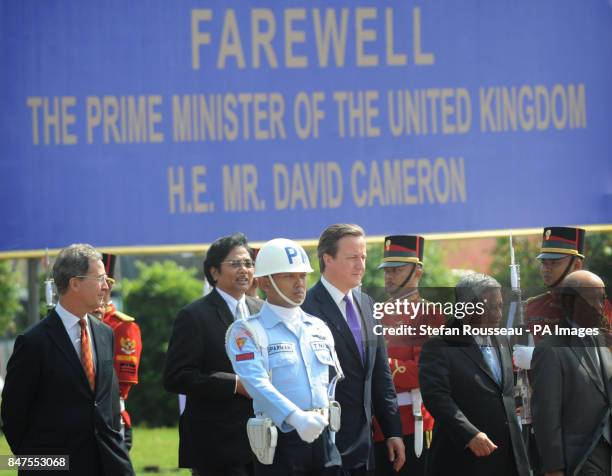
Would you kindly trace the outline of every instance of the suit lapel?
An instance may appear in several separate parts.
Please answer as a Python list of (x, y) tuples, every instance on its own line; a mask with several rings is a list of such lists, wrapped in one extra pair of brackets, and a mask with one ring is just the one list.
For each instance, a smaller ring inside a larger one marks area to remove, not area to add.
[(69, 363), (83, 384), (89, 389), (90, 389), (85, 372), (66, 330), (59, 316), (55, 310), (52, 310), (46, 320), (47, 328), (53, 342), (58, 347)]
[(96, 317), (89, 316), (89, 321), (92, 335), (93, 347), (92, 351), (95, 352), (97, 364), (96, 366), (95, 379), (96, 382), (95, 389), (100, 388), (99, 381), (100, 375), (102, 374), (101, 369), (102, 368), (101, 363), (106, 360), (112, 359), (112, 356), (105, 355), (111, 347), (111, 344), (105, 336), (101, 329), (102, 323), (95, 318)]
[(361, 317), (362, 331), (362, 337), (364, 341), (365, 361), (369, 366), (373, 365), (372, 361), (374, 356), (374, 353), (370, 347), (370, 344), (374, 343), (376, 338), (373, 333), (372, 319), (373, 321), (372, 311), (362, 294), (354, 291), (352, 293), (354, 303), (356, 304)]
[(504, 389), (507, 383), (512, 382), (512, 386), (514, 383), (514, 379), (512, 363), (511, 359), (509, 358), (510, 352), (506, 352), (503, 350), (506, 344), (503, 340), (497, 336), (492, 336), (491, 338), (494, 345), (494, 350), (497, 354), (500, 363), (501, 377), (502, 378), (501, 387)]
[(475, 363), (476, 363), (481, 370), (497, 385), (499, 385), (495, 378), (492, 371), (489, 366), (484, 359), (482, 352), (474, 340), (470, 338), (471, 342), (467, 345), (463, 345), (459, 348)]
[(320, 305), (322, 315), (330, 326), (336, 329), (337, 333), (345, 340), (345, 343), (350, 350), (355, 359), (363, 365), (363, 363), (353, 336), (348, 325), (339, 308), (321, 282), (319, 281), (316, 286), (315, 296)]
[(601, 376), (601, 371), (596, 366), (596, 362), (593, 362), (586, 350), (583, 341), (579, 338), (575, 336), (572, 336), (570, 342), (570, 347), (575, 356), (586, 371), (597, 387), (603, 394), (607, 396), (607, 392), (604, 390), (603, 383)]
[(228, 327), (233, 323), (234, 319), (233, 313), (230, 310), (226, 302), (216, 289), (212, 289), (214, 290), (209, 294), (212, 305), (216, 308), (217, 314), (217, 318), (221, 320), (226, 327)]

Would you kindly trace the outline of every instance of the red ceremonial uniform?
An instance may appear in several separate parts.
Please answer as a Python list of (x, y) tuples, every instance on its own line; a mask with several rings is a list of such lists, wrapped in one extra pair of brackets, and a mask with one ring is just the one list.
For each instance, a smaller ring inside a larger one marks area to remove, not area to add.
[(525, 312), (525, 323), (532, 334), (534, 338), (534, 344), (539, 342), (546, 336), (541, 333), (537, 334), (534, 331), (534, 325), (549, 325), (552, 332), (554, 332), (554, 325), (559, 324), (563, 318), (563, 312), (561, 306), (556, 300), (553, 292), (549, 291), (545, 293), (531, 298), (526, 301)]
[[(554, 326), (561, 323), (563, 316), (563, 311), (561, 305), (555, 298), (554, 291), (549, 291), (545, 293), (531, 298), (526, 301), (525, 316), (525, 322), (534, 337), (534, 344), (539, 342), (548, 334), (534, 334), (534, 325), (549, 325), (551, 330), (554, 334)], [(604, 314), (609, 325), (612, 323), (612, 307), (607, 299), (604, 305)]]
[[(138, 383), (138, 371), (142, 348), (140, 328), (135, 322), (134, 318), (127, 315), (116, 310), (114, 305), (111, 303), (106, 307), (106, 312), (102, 320), (113, 329), (115, 338), (114, 361), (115, 370), (118, 378), (120, 389), (120, 396), (123, 400), (127, 399), (129, 391), (133, 385)], [(127, 427), (131, 427), (131, 422), (130, 417), (126, 410), (122, 410), (121, 414)]]
[[(418, 362), (421, 348), (427, 337), (419, 335), (421, 325), (427, 325), (433, 328), (441, 327), (445, 321), (443, 315), (435, 312), (426, 313), (425, 307), (427, 303), (417, 292), (408, 297), (399, 298), (403, 310), (403, 304), (404, 300), (410, 303), (404, 314), (384, 314), (381, 324), (386, 328), (406, 329), (401, 326), (408, 326), (414, 329), (415, 335), (391, 335), (385, 334), (385, 339), (388, 351), (389, 362), (395, 388), (398, 395), (398, 400), (402, 401), (402, 394), (420, 387), (418, 373)], [(404, 405), (400, 405), (400, 415), (404, 435), (413, 435), (415, 426), (412, 405)], [(423, 427), (424, 431), (432, 431), (434, 422), (433, 417), (422, 404)], [(383, 441), (384, 437), (378, 423), (374, 419), (374, 438), (376, 442)], [(410, 318), (414, 313), (410, 304), (416, 305), (420, 302), (420, 307), (414, 319)], [(394, 302), (398, 299), (392, 299), (386, 302)], [(433, 303), (428, 304), (433, 308)], [(411, 447), (408, 451), (413, 451)]]

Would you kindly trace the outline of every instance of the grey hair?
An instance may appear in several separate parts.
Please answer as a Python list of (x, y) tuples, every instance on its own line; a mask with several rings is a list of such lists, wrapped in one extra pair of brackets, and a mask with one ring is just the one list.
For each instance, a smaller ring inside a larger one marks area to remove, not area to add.
[(74, 277), (87, 275), (91, 261), (102, 260), (102, 255), (89, 244), (73, 244), (68, 247), (61, 250), (55, 261), (53, 268), (53, 277), (58, 293), (62, 296), (68, 289), (70, 279)]
[(471, 302), (482, 301), (483, 295), (493, 289), (501, 289), (500, 283), (494, 278), (488, 275), (481, 273), (469, 273), (461, 278), (455, 287), (455, 294), (456, 302)]

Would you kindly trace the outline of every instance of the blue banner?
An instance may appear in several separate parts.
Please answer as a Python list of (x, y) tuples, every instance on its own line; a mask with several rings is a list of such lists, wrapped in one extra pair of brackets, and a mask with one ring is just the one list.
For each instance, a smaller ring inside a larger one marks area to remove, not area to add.
[(89, 242), (100, 247), (145, 247), (205, 243), (238, 229), (257, 242), (281, 236), (313, 240), (331, 222), (357, 222), (370, 234), (463, 232), (563, 224), (606, 224), (612, 222), (612, 4), (609, 0), (487, 1), (207, 1), (22, 1), (0, 2), (0, 205), (2, 212), (1, 253), (61, 247), (73, 242)]

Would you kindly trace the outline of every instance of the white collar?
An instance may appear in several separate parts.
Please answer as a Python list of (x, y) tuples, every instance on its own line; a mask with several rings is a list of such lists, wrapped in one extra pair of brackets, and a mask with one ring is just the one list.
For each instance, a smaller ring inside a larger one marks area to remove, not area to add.
[(272, 304), (268, 301), (267, 302), (268, 305), (274, 313), (278, 315), (282, 320), (288, 320), (293, 321), (301, 316), (301, 309), (299, 306), (293, 307), (285, 307)]
[(487, 335), (488, 336), (478, 335), (474, 335), (473, 337), (477, 345), (481, 347), (484, 346), (489, 346), (489, 347), (493, 345), (492, 342), (491, 337)]
[(237, 300), (232, 296), (219, 288), (215, 288), (227, 304), (232, 315), (235, 315), (236, 309), (239, 302), (247, 312), (249, 310), (245, 308), (246, 302), (244, 293), (241, 298)]
[[(55, 307), (55, 310), (59, 316), (65, 328), (68, 329), (78, 324), (81, 318), (73, 314), (68, 311), (58, 302)], [(87, 318), (87, 313), (83, 318), (88, 325)]]
[[(323, 276), (321, 276), (321, 282), (331, 296), (334, 302), (339, 306), (343, 302), (345, 295), (336, 287), (332, 284)], [(352, 302), (352, 293), (350, 290), (348, 294), (350, 298)]]

